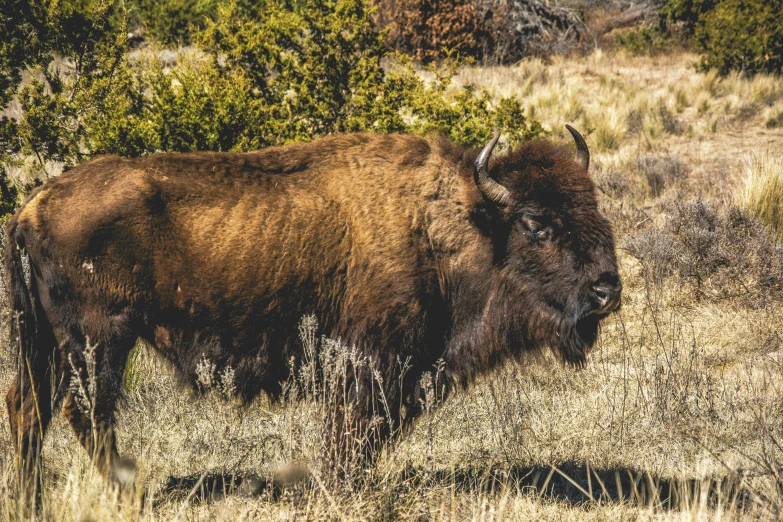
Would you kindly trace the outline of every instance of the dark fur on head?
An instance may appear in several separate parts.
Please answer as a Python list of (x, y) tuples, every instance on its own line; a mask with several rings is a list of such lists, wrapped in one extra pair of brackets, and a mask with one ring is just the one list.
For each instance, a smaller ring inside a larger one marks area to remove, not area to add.
[[(614, 240), (610, 224), (599, 212), (593, 183), (588, 174), (574, 159), (573, 150), (566, 146), (540, 140), (524, 143), (514, 151), (491, 162), (490, 175), (513, 195), (513, 204), (500, 208), (489, 201), (478, 200), (472, 212), (478, 226), (492, 241), (493, 265), (484, 278), (465, 282), (459, 301), (466, 311), (483, 308), (482, 323), (486, 336), (476, 336), (474, 332), (460, 334), (472, 339), (454, 343), (452, 361), (459, 361), (459, 380), (466, 384), (476, 374), (488, 369), (508, 355), (549, 346), (567, 362), (581, 365), (597, 338), (601, 314), (595, 312), (590, 288), (598, 282), (619, 286)], [(464, 176), (468, 176), (476, 150), (462, 158)]]
[[(517, 260), (515, 274), (523, 274), (526, 291), (539, 297), (535, 302), (544, 304), (544, 310), (539, 311), (546, 319), (540, 327), (549, 322), (549, 327), (532, 336), (545, 339), (569, 362), (582, 363), (586, 353), (596, 340), (599, 317), (593, 313), (589, 287), (598, 281), (619, 285), (614, 240), (610, 224), (599, 212), (594, 185), (587, 172), (579, 168), (572, 158), (570, 149), (545, 142), (538, 142), (523, 146), (497, 166), (497, 179), (520, 195), (518, 204), (511, 212), (520, 224), (509, 239), (509, 259)], [(538, 228), (551, 229), (548, 246), (531, 241), (530, 221)]]

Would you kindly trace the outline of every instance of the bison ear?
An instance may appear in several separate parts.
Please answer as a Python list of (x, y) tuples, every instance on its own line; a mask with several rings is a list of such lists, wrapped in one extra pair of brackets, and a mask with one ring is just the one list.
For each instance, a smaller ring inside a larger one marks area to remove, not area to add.
[(574, 128), (566, 123), (565, 127), (571, 134), (575, 142), (577, 151), (575, 160), (587, 171), (589, 166), (590, 158), (589, 150), (585, 141), (581, 134)]
[(500, 137), (500, 133), (496, 131), (492, 140), (483, 149), (476, 160), (474, 166), (474, 180), (479, 190), (486, 200), (490, 201), (501, 207), (505, 207), (512, 203), (513, 198), (507, 189), (489, 176), (488, 165), (488, 161), (491, 154)]

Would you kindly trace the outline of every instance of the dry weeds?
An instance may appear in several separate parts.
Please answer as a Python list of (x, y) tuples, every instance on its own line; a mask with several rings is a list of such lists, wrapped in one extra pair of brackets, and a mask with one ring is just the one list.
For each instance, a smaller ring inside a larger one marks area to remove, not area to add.
[[(485, 377), (469, 391), (457, 393), (426, 415), (395, 445), (385, 450), (372, 468), (351, 470), (351, 483), (335, 484), (320, 465), (324, 403), (310, 400), (319, 391), (307, 384), (307, 370), (290, 379), (288, 407), (261, 399), (244, 408), (231, 398), (231, 378), (204, 369), (203, 397), (178, 389), (168, 368), (145, 347), (138, 347), (126, 379), (127, 395), (119, 413), (120, 452), (138, 460), (139, 488), (134, 496), (120, 498), (97, 476), (61, 416), (55, 418), (45, 445), (45, 518), (55, 520), (398, 520), (703, 520), (780, 518), (783, 506), (781, 398), (783, 394), (783, 321), (778, 300), (759, 275), (766, 263), (778, 262), (779, 250), (756, 220), (739, 227), (730, 207), (740, 197), (753, 153), (778, 158), (783, 150), (783, 129), (766, 122), (783, 111), (783, 85), (775, 77), (726, 77), (695, 73), (692, 55), (634, 58), (597, 53), (582, 59), (527, 60), (514, 67), (463, 69), (460, 80), (492, 87), (499, 94), (518, 94), (553, 135), (560, 136), (565, 122), (584, 130), (595, 160), (593, 168), (603, 208), (616, 226), (625, 291), (622, 311), (607, 321), (586, 369), (566, 368), (548, 355), (514, 364)], [(4, 418), (0, 424), (0, 515), (4, 519), (17, 519), (9, 428)], [(292, 462), (309, 466), (314, 477), (281, 490), (265, 486)], [(0, 353), (0, 388), (9, 385), (13, 364), (9, 349)], [(703, 275), (695, 288), (687, 267)], [(439, 405), (435, 391), (428, 406)]]

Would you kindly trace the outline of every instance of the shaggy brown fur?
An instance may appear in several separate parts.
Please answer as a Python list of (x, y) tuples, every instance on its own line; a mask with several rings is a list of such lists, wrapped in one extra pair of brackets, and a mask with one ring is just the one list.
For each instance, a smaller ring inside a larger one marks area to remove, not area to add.
[[(620, 295), (611, 227), (598, 211), (592, 180), (567, 146), (536, 140), (491, 163), (490, 175), (512, 193), (514, 204), (501, 207), (484, 199), (473, 181), (473, 162), (478, 154), (437, 137), (353, 134), (244, 154), (222, 153), (160, 154), (134, 159), (101, 156), (37, 188), (6, 226), (6, 267), (22, 364), (16, 381), (7, 394), (8, 409), (24, 470), (30, 471), (53, 408), (60, 400), (78, 438), (104, 471), (113, 474), (117, 456), (111, 429), (127, 355), (140, 337), (173, 363), (183, 377), (193, 382), (197, 363), (205, 356), (220, 368), (232, 366), (239, 391), (248, 400), (260, 393), (279, 394), (292, 356), (302, 360), (296, 327), (304, 314), (316, 314), (325, 333), (369, 354), (383, 377), (389, 406), (406, 405), (408, 420), (418, 415), (417, 382), (442, 357), (450, 381), (466, 385), (477, 375), (526, 350), (550, 346), (570, 362), (581, 363), (596, 337), (600, 318), (618, 306), (600, 308), (597, 284)], [(67, 385), (73, 375), (86, 376), (85, 346), (94, 344), (98, 395), (94, 397), (97, 431)], [(365, 384), (351, 400), (359, 423), (373, 407)], [(398, 357), (412, 363), (400, 390)], [(26, 252), (33, 273), (28, 284), (24, 283), (22, 250)], [(400, 414), (395, 409), (387, 423), (387, 433)]]

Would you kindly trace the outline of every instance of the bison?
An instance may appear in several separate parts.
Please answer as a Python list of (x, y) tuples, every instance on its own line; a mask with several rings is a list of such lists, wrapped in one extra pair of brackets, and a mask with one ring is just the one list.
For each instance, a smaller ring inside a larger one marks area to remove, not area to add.
[[(13, 343), (18, 345), (20, 367), (6, 398), (21, 477), (37, 476), (41, 442), (55, 408), (60, 404), (78, 439), (103, 474), (118, 481), (127, 469), (117, 453), (112, 427), (128, 354), (140, 338), (173, 364), (180, 376), (192, 382), (202, 358), (234, 370), (236, 389), (246, 401), (263, 392), (278, 397), (291, 360), (303, 357), (296, 329), (303, 315), (315, 314), (322, 325), (322, 333), (357, 348), (370, 359), (390, 407), (380, 438), (392, 432), (404, 409), (406, 423), (419, 415), (420, 378), (441, 360), (448, 383), (466, 386), (478, 375), (525, 352), (549, 347), (569, 363), (582, 364), (598, 333), (600, 321), (620, 306), (621, 287), (611, 226), (599, 211), (584, 138), (568, 125), (577, 149), (543, 140), (530, 141), (488, 164), (499, 133), (480, 151), (459, 146), (440, 136), (348, 134), (248, 153), (155, 154), (142, 158), (98, 157), (38, 187), (5, 226), (5, 269), (11, 310)], [(366, 423), (373, 407), (368, 372), (355, 372), (350, 389), (351, 422)], [(89, 376), (93, 379), (86, 401), (70, 383)], [(408, 371), (402, 376), (399, 359), (408, 359)]]

